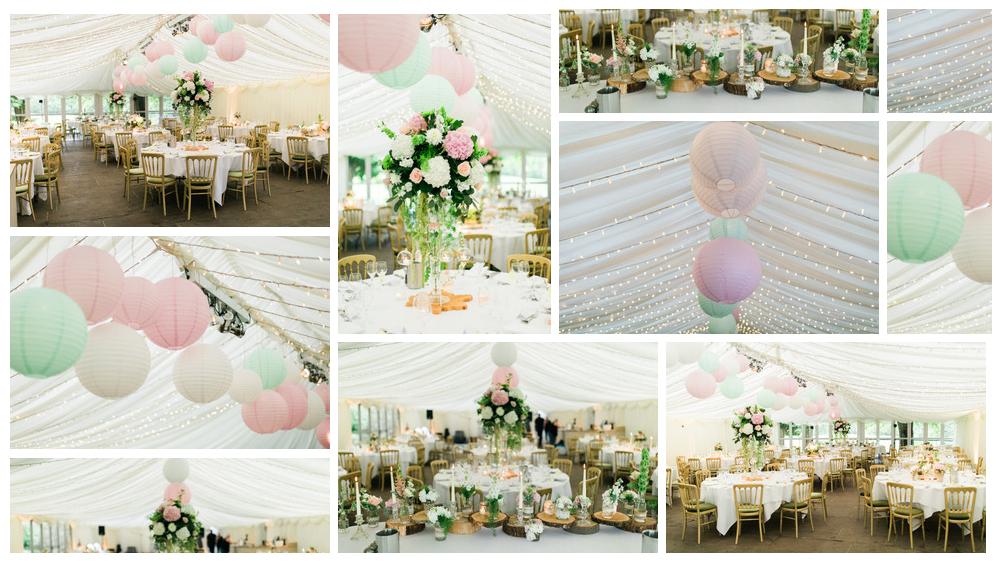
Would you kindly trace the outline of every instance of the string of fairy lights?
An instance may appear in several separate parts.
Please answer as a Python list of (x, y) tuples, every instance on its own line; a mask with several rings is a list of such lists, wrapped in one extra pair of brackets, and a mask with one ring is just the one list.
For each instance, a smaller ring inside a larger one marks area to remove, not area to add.
[[(698, 206), (686, 187), (664, 197), (662, 203), (650, 209), (603, 218), (599, 225), (561, 234), (560, 328), (563, 332), (672, 333), (705, 332), (708, 322), (698, 305), (690, 279), (690, 266), (710, 224), (709, 217), (691, 226), (668, 221), (670, 212)], [(862, 257), (814, 240), (788, 225), (776, 225), (759, 216), (743, 219), (769, 237), (749, 242), (758, 250), (764, 272), (763, 280), (753, 298), (740, 306), (739, 332), (828, 332), (869, 333), (878, 331), (878, 264), (875, 257)], [(571, 208), (573, 196), (585, 190), (622, 190), (615, 182), (639, 183), (637, 176), (662, 171), (665, 165), (680, 164), (689, 157), (686, 152), (630, 163), (561, 185), (564, 213)], [(803, 206), (808, 212), (829, 215), (872, 235), (874, 252), (877, 233), (877, 203), (852, 209), (828, 203), (770, 181), (768, 197)], [(780, 134), (814, 146), (817, 153), (832, 151), (856, 157), (873, 168), (879, 156), (826, 142), (812, 142), (781, 127), (744, 122), (758, 135)], [(645, 233), (638, 239), (626, 240), (640, 223)], [(659, 224), (675, 226), (654, 231)], [(607, 239), (614, 249), (600, 242)], [(623, 257), (636, 257), (622, 264)]]

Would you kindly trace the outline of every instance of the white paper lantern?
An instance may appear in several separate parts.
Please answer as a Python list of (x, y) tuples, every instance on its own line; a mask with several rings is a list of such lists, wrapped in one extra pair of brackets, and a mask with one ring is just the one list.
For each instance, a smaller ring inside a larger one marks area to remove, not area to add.
[(260, 377), (253, 371), (243, 368), (239, 368), (235, 370), (232, 382), (229, 389), (229, 395), (231, 399), (241, 404), (252, 402), (257, 399), (263, 390), (263, 386)]
[(957, 268), (969, 279), (981, 283), (990, 284), (992, 280), (992, 248), (991, 207), (984, 207), (967, 214), (961, 237), (952, 250), (952, 257)]
[(516, 362), (517, 356), (517, 349), (515, 343), (502, 342), (493, 344), (491, 350), (491, 358), (495, 365), (499, 367), (511, 367)]
[(307, 410), (306, 415), (302, 422), (297, 427), (298, 429), (311, 430), (317, 427), (327, 416), (325, 404), (318, 394), (310, 390), (307, 394)]
[(181, 483), (186, 480), (189, 474), (189, 464), (186, 459), (172, 458), (164, 461), (163, 472), (164, 476), (169, 483)]
[(145, 337), (127, 326), (114, 322), (110, 322), (95, 327), (90, 331), (85, 350), (75, 366), (76, 375), (81, 384), (93, 394), (106, 399), (115, 399), (127, 396), (139, 389), (145, 381), (151, 367), (151, 354)]
[(194, 344), (180, 353), (174, 366), (173, 379), (175, 386), (182, 396), (195, 403), (209, 403), (223, 396), (230, 388), (233, 377), (233, 368), (229, 359), (218, 346), (207, 344)]

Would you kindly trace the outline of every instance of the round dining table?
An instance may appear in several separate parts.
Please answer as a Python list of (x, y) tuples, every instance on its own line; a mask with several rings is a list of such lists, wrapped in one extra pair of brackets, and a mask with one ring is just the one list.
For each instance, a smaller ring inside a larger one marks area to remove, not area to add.
[[(355, 447), (352, 450), (358, 460), (360, 467), (362, 476), (366, 478), (370, 475), (374, 476), (381, 467), (381, 457), (380, 452), (368, 447)], [(405, 474), (410, 464), (415, 464), (419, 463), (417, 456), (417, 449), (411, 445), (397, 443), (389, 447), (383, 447), (382, 450), (397, 450), (399, 453), (399, 460), (400, 470)]]
[(872, 497), (874, 501), (887, 500), (887, 484), (891, 482), (914, 486), (913, 500), (914, 506), (923, 510), (924, 517), (928, 518), (934, 514), (943, 511), (945, 507), (945, 489), (949, 487), (972, 487), (976, 489), (976, 497), (973, 512), (973, 522), (980, 522), (986, 503), (986, 476), (976, 474), (970, 471), (957, 472), (957, 482), (950, 484), (948, 475), (941, 481), (930, 479), (916, 479), (910, 470), (890, 470), (880, 472), (875, 478), (872, 484)]
[[(665, 61), (671, 61), (672, 44), (675, 40), (673, 35), (676, 30), (676, 42), (678, 46), (689, 39), (693, 40), (698, 46), (707, 52), (711, 47), (713, 42), (712, 37), (705, 31), (689, 25), (680, 25), (673, 28), (664, 28), (657, 30), (654, 36), (654, 42), (659, 54), (659, 59)], [(750, 24), (750, 35), (745, 38), (745, 42), (754, 44), (759, 47), (774, 47), (770, 58), (774, 59), (783, 54), (794, 56), (794, 51), (789, 33), (776, 26), (772, 26), (768, 24)], [(722, 67), (727, 73), (735, 71), (739, 61), (740, 41), (739, 33), (719, 38), (719, 46), (725, 52)]]
[[(169, 131), (162, 129), (151, 129), (147, 130), (135, 130), (131, 131), (131, 136), (137, 147), (142, 147), (149, 146), (150, 133), (160, 133), (167, 143), (173, 141), (173, 135)], [(123, 129), (106, 131), (110, 140), (114, 147), (115, 158), (119, 157), (118, 135), (116, 133), (124, 132)]]
[[(180, 178), (186, 177), (186, 156), (214, 156), (218, 157), (215, 173), (215, 180), (213, 184), (213, 199), (221, 206), (223, 195), (226, 190), (229, 172), (241, 170), (243, 162), (243, 153), (247, 150), (244, 145), (229, 144), (211, 141), (194, 143), (180, 143), (173, 147), (160, 144), (140, 148), (140, 154), (165, 154), (165, 173)], [(206, 146), (208, 150), (187, 150), (193, 146)]]
[[(501, 510), (508, 514), (516, 510), (519, 481), (516, 475), (490, 475), (491, 469), (487, 466), (474, 467), (462, 465), (438, 471), (433, 480), (433, 486), (440, 500), (444, 501), (450, 498), (450, 490), (453, 485), (458, 496), (458, 488), (466, 484), (472, 485), (485, 493), (491, 486), (492, 478), (496, 478), (503, 498)], [(552, 489), (551, 501), (563, 496), (572, 498), (570, 477), (560, 470), (544, 466), (527, 465), (528, 470), (524, 480), (524, 486), (532, 485), (537, 489)]]
[[(286, 165), (289, 164), (288, 146), (286, 141), (289, 136), (304, 136), (301, 131), (282, 130), (278, 132), (269, 133), (267, 137), (272, 150), (276, 148), (280, 150), (282, 160)], [(318, 135), (316, 136), (306, 136), (307, 140), (307, 148), (310, 155), (318, 161), (325, 155), (329, 153), (329, 136)]]
[[(489, 263), (499, 270), (506, 270), (507, 258), (512, 254), (522, 254), (527, 253), (525, 235), (536, 228), (534, 224), (504, 220), (493, 221), (493, 222), (476, 225), (461, 225), (458, 230), (463, 235), (475, 235), (486, 234), (492, 236), (492, 249)], [(477, 260), (486, 261), (487, 256), (475, 256)]]
[(716, 505), (718, 512), (717, 530), (724, 536), (736, 522), (733, 486), (739, 484), (763, 484), (763, 502), (765, 519), (769, 520), (772, 514), (780, 508), (781, 503), (792, 500), (794, 481), (808, 478), (806, 474), (790, 470), (753, 473), (723, 474), (703, 480), (701, 487), (701, 500)]

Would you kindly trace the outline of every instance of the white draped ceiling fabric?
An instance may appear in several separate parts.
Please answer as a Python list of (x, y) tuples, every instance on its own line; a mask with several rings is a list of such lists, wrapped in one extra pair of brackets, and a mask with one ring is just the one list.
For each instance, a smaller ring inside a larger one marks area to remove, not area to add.
[[(217, 85), (213, 114), (230, 116), (238, 110), (248, 119), (270, 120), (285, 115), (283, 122), (292, 119), (290, 110), (279, 111), (278, 106), (308, 106), (308, 112), (293, 121), (316, 118), (317, 113), (329, 115), (330, 25), (314, 14), (272, 15), (264, 27), (235, 24), (246, 40), (246, 52), (238, 61), (228, 62), (219, 59), (211, 45), (207, 45), (208, 57), (200, 63), (192, 64), (182, 54), (183, 42), (194, 36), (189, 33), (171, 34), (171, 26), (193, 17), (179, 14), (103, 15), (52, 14), (50, 15), (11, 15), (11, 50), (10, 89), (12, 95), (65, 95), (111, 91), (115, 66), (155, 39), (170, 42), (178, 62), (178, 73), (197, 69)], [(169, 94), (175, 85), (174, 78), (156, 73), (143, 88), (128, 85), (126, 92), (141, 95)], [(268, 115), (256, 115), (264, 111), (255, 101), (262, 97), (274, 101)], [(240, 109), (240, 97), (252, 108)]]
[[(616, 333), (669, 333), (706, 332), (709, 318), (700, 309), (691, 272), (694, 254), (708, 239), (708, 225), (713, 218), (693, 198), (688, 156), (693, 138), (708, 124), (701, 122), (673, 123), (616, 122), (584, 123), (562, 122), (560, 134), (560, 328), (565, 332)], [(748, 216), (749, 238), (763, 264), (763, 279), (752, 296), (740, 304), (740, 332), (781, 333), (870, 333), (878, 331), (878, 169), (877, 122), (752, 122), (744, 125), (757, 139), (770, 182), (764, 199)]]
[[(475, 64), (477, 79), (476, 87), (492, 111), (494, 148), (550, 150), (550, 18), (548, 14), (514, 15), (454, 15), (450, 16), (461, 39), (464, 52)], [(390, 128), (397, 128), (413, 114), (409, 99), (409, 89), (396, 90), (379, 84), (371, 75), (355, 71), (341, 65), (339, 69), (339, 152), (343, 155), (382, 154), (388, 150), (388, 140), (378, 129), (378, 123), (384, 121)], [(431, 47), (450, 45), (447, 27), (438, 24), (428, 33)]]
[[(162, 500), (167, 483), (162, 472), (163, 459), (17, 459), (11, 461), (11, 516), (75, 523), (79, 527), (107, 526), (112, 533), (115, 528), (147, 528), (148, 516)], [(189, 459), (190, 472), (186, 482), (192, 491), (192, 502), (204, 527), (227, 528), (291, 520), (301, 527), (309, 527), (312, 519), (327, 524), (325, 548), (329, 549), (330, 480), (328, 459), (236, 459)], [(295, 533), (286, 531), (280, 535), (296, 541)]]
[[(24, 237), (11, 239), (11, 290), (41, 286), (43, 268), (59, 251), (80, 243), (111, 252), (128, 276), (142, 276), (154, 282), (182, 275), (179, 255), (191, 270), (214, 279), (217, 286), (252, 315), (243, 338), (209, 327), (199, 342), (221, 346), (236, 368), (242, 366), (245, 357), (259, 346), (278, 350), (295, 365), (302, 366), (302, 359), (329, 367), (329, 243), (326, 237), (162, 237), (154, 239), (142, 237)], [(13, 374), (10, 381), (11, 405), (11, 448), (319, 448), (314, 431), (294, 430), (260, 436), (244, 426), (240, 405), (226, 396), (208, 404), (195, 404), (182, 397), (173, 385), (172, 372), (178, 352), (165, 350), (149, 342), (153, 367), (141, 389), (118, 400), (107, 400), (91, 394), (78, 382), (73, 369), (45, 380)]]
[[(669, 417), (699, 420), (730, 419), (735, 409), (756, 404), (756, 398), (767, 377), (793, 375), (803, 381), (820, 385), (838, 398), (841, 417), (847, 419), (860, 418), (922, 422), (951, 420), (976, 413), (986, 413), (986, 375), (985, 346), (975, 343), (837, 343), (729, 344), (715, 343), (708, 348), (719, 355), (729, 350), (737, 350), (766, 363), (760, 374), (750, 371), (740, 375), (744, 385), (744, 394), (737, 399), (728, 399), (718, 392), (704, 401), (693, 397), (686, 390), (685, 377), (698, 366), (691, 364), (668, 367), (666, 407)], [(800, 409), (785, 408), (768, 412), (778, 422), (805, 423), (829, 420), (827, 413), (808, 418)]]
[[(950, 252), (938, 259), (925, 264), (910, 264), (889, 256), (887, 267), (888, 283), (887, 307), (889, 332), (896, 333), (989, 333), (991, 329), (991, 284), (982, 284), (969, 279), (956, 268)], [(926, 146), (939, 136), (956, 130), (973, 132), (991, 140), (991, 122), (968, 121), (964, 122), (890, 122), (888, 132), (888, 176), (919, 171), (920, 158)]]
[(888, 108), (889, 112), (954, 113), (965, 112), (992, 113), (992, 23), (991, 10), (918, 9), (914, 10), (888, 10)]

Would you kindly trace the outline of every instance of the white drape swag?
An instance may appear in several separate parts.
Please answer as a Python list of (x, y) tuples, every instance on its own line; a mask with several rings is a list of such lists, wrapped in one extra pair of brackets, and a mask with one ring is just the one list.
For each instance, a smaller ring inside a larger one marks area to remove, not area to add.
[[(887, 305), (889, 332), (894, 333), (988, 333), (991, 329), (991, 285), (974, 282), (961, 273), (949, 253), (939, 259), (923, 264), (908, 264), (890, 256), (887, 264), (888, 278)], [(991, 123), (983, 121), (947, 122), (890, 122), (888, 132), (888, 172), (893, 175), (919, 171), (920, 155), (928, 144), (941, 135), (954, 130), (969, 131), (991, 139)]]
[[(492, 110), (494, 144), (496, 148), (520, 148), (546, 150), (550, 149), (550, 19), (548, 14), (512, 15), (476, 15), (452, 15), (456, 30), (476, 67), (477, 87)], [(360, 155), (384, 153), (388, 148), (388, 141), (376, 126), (381, 120), (394, 129), (412, 114), (408, 89), (397, 90), (380, 85), (371, 75), (340, 66), (338, 80), (340, 133), (339, 154)], [(450, 46), (446, 27), (438, 24), (428, 35), (432, 46)]]
[[(713, 218), (693, 199), (688, 155), (693, 137), (708, 124), (703, 122), (675, 123), (615, 122), (591, 123), (562, 122), (560, 132), (560, 327), (567, 332), (705, 332), (709, 318), (700, 310), (690, 268), (695, 251), (708, 239), (708, 224)], [(757, 138), (771, 184), (763, 200), (748, 217), (749, 238), (762, 262), (764, 277), (755, 293), (740, 305), (742, 320), (764, 333), (865, 333), (878, 331), (878, 171), (877, 124), (869, 122), (754, 122), (745, 127)]]
[[(113, 447), (150, 448), (176, 447), (193, 448), (296, 448), (319, 447), (313, 432), (298, 430), (262, 435), (250, 431), (242, 420), (240, 406), (227, 396), (202, 406), (184, 399), (173, 386), (172, 373), (178, 352), (167, 351), (149, 343), (153, 367), (142, 388), (129, 396), (109, 402), (90, 393), (78, 382), (72, 369), (56, 377), (41, 380), (19, 376), (11, 377), (11, 446), (18, 448)], [(302, 343), (318, 351), (329, 350), (329, 297), (320, 291), (286, 285), (262, 284), (259, 280), (289, 282), (315, 287), (329, 288), (329, 255), (328, 238), (239, 237), (176, 237), (177, 244), (189, 243), (218, 248), (241, 248), (245, 253), (185, 246), (203, 268), (217, 272), (216, 278), (264, 319), (286, 330)], [(177, 259), (157, 250), (150, 239), (141, 237), (87, 237), (82, 240), (65, 237), (26, 237), (11, 239), (11, 279), (13, 288), (43, 268), (54, 255), (78, 241), (112, 253), (129, 276), (145, 277), (153, 282), (181, 275)], [(286, 358), (298, 359), (292, 346), (255, 322), (248, 327), (243, 338), (220, 333), (211, 325), (200, 341), (220, 346), (235, 367), (241, 366), (246, 356), (260, 346), (280, 350)], [(255, 255), (254, 251), (287, 255), (323, 257), (323, 260), (282, 260)], [(31, 278), (23, 287), (41, 286), (41, 275)]]
[[(740, 375), (745, 387), (743, 395), (736, 399), (728, 399), (718, 393), (703, 401), (692, 397), (685, 388), (685, 377), (696, 368), (696, 364), (668, 367), (666, 407), (669, 417), (694, 420), (729, 419), (735, 409), (755, 404), (757, 395), (769, 375), (785, 376), (790, 372), (808, 382), (822, 385), (838, 398), (841, 417), (846, 419), (865, 418), (923, 422), (952, 420), (977, 412), (986, 412), (986, 367), (984, 345), (972, 343), (920, 343), (916, 344), (822, 343), (744, 344), (752, 354), (768, 363), (761, 373), (747, 372)], [(816, 417), (806, 417), (801, 410), (787, 408), (768, 412), (776, 421), (802, 423), (829, 420), (827, 413)], [(729, 344), (712, 344), (709, 349), (720, 354), (730, 348)]]

